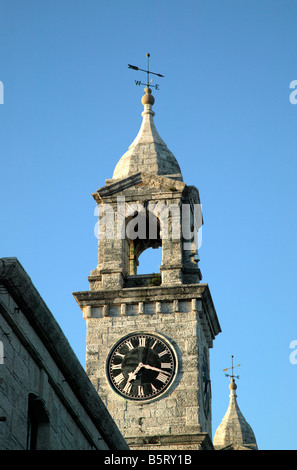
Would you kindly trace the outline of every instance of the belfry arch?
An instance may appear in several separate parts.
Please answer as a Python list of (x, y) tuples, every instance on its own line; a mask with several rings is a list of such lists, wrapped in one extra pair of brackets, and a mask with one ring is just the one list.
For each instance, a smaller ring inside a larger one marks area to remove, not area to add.
[(130, 259), (124, 261), (127, 268), (127, 275), (138, 275), (139, 257), (143, 252), (150, 248), (162, 248), (161, 229), (160, 219), (152, 212), (147, 209), (138, 212), (133, 216), (127, 217), (125, 225), (126, 230), (125, 231), (126, 235), (125, 242), (128, 248), (126, 251), (126, 255)]

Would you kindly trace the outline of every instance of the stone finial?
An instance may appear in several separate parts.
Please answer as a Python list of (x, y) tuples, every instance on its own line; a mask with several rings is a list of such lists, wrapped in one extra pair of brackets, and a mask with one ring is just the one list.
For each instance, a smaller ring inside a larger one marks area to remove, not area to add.
[(152, 106), (154, 104), (155, 100), (154, 96), (151, 93), (151, 89), (149, 88), (145, 88), (144, 90), (145, 94), (142, 98), (141, 101), (144, 106), (148, 104), (150, 104)]
[(230, 381), (229, 388), (231, 391), (232, 393), (232, 390), (234, 395), (235, 393), (236, 388), (237, 390), (237, 385), (236, 385), (234, 377), (231, 377)]

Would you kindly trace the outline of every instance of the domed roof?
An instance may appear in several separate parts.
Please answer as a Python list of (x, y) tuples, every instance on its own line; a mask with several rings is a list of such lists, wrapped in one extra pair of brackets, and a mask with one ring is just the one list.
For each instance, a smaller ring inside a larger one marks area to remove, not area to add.
[(229, 386), (230, 390), (230, 402), (226, 413), (221, 423), (217, 429), (213, 441), (214, 446), (216, 450), (231, 447), (236, 450), (239, 449), (250, 449), (257, 450), (257, 445), (254, 433), (251, 427), (247, 422), (240, 410), (236, 398), (236, 392), (237, 386), (233, 377)]
[(156, 175), (160, 175), (182, 181), (182, 174), (177, 160), (159, 135), (156, 129), (153, 118), (155, 114), (152, 108), (155, 100), (151, 93), (151, 89), (147, 87), (145, 90), (145, 94), (142, 98), (142, 103), (144, 106), (144, 110), (142, 114), (143, 120), (137, 136), (127, 151), (120, 159), (115, 168), (113, 175), (113, 179), (122, 179), (140, 172), (148, 172)]

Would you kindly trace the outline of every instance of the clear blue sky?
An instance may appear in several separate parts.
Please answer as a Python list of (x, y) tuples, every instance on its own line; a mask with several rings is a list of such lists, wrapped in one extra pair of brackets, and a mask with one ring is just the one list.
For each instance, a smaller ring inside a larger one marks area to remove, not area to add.
[(203, 281), (209, 284), (222, 329), (211, 351), (211, 368), (214, 433), (225, 413), (229, 400), (228, 380), (221, 369), (230, 366), (230, 355), (239, 364), (238, 402), (242, 412), (253, 428), (260, 449), (297, 449), (297, 411), (296, 388), (297, 366), (290, 363), (290, 342), (297, 339), (296, 238), (297, 167), (296, 138), (297, 106), (290, 103), (290, 82), (297, 79), (297, 3), (293, 0), (192, 0), (174, 1), (32, 0), (1, 0), (0, 5), (0, 79), (4, 85), (4, 104), (0, 106), (0, 192), (0, 257), (17, 256), (60, 325), (83, 365), (85, 361), (85, 323), (71, 292), (89, 289), (87, 277), (97, 264), (97, 240), (93, 233), (95, 203), (91, 195), (111, 177), (116, 163), (132, 142), (140, 128), (142, 87), (136, 87), (134, 81), (142, 77), (127, 67), (128, 62), (146, 68), (146, 52), (151, 53), (151, 69), (166, 75), (159, 82), (160, 90), (155, 92), (155, 123), (159, 133), (179, 161), (185, 182), (199, 188), (204, 214), (203, 240), (200, 253)]

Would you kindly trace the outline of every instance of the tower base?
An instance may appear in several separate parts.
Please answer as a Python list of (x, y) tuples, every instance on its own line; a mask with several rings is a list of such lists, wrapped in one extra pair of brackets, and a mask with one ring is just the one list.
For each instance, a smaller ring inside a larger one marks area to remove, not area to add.
[(130, 437), (125, 439), (131, 450), (158, 450), (162, 451), (164, 450), (173, 451), (198, 450), (214, 450), (214, 448), (210, 437), (208, 433), (198, 433), (194, 435), (162, 435), (146, 437)]

